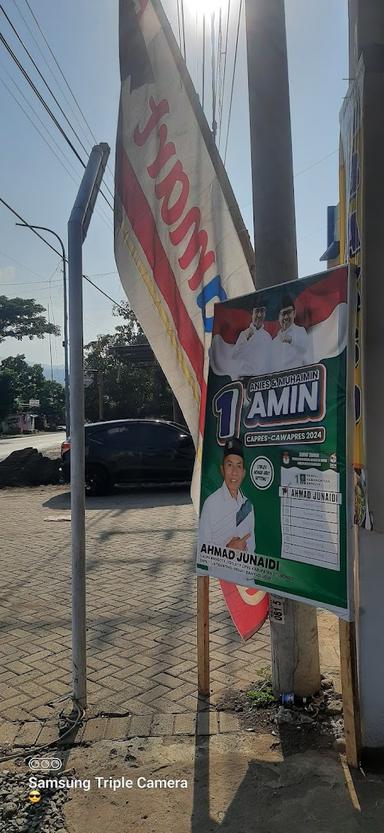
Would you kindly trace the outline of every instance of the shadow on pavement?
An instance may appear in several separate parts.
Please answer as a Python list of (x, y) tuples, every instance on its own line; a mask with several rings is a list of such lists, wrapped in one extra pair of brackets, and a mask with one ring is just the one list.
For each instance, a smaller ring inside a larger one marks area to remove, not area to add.
[[(157, 486), (151, 487), (128, 487), (124, 489), (117, 489), (108, 495), (91, 497), (86, 497), (86, 511), (97, 510), (105, 511), (109, 509), (122, 513), (127, 510), (136, 508), (141, 509), (149, 509), (163, 506), (190, 505), (191, 501), (189, 488), (184, 486), (176, 487)], [(53, 496), (43, 503), (43, 507), (55, 510), (70, 510), (70, 492), (68, 491)]]
[[(384, 771), (365, 772), (350, 770), (336, 752), (321, 753), (312, 751), (292, 755), (277, 761), (268, 759), (268, 755), (258, 754), (256, 735), (254, 757), (242, 754), (240, 737), (238, 747), (228, 744), (228, 752), (218, 754), (215, 737), (195, 737), (194, 795), (190, 829), (191, 833), (260, 833), (351, 833), (382, 833), (384, 814)], [(244, 776), (236, 789), (236, 784), (245, 768)]]

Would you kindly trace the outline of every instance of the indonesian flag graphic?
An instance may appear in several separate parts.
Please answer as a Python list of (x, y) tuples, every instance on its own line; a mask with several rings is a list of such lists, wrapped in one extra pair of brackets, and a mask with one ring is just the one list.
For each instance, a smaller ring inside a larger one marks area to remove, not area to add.
[[(306, 287), (292, 299), (295, 313), (295, 325), (305, 330), (308, 337), (307, 359), (301, 364), (310, 364), (339, 355), (347, 346), (348, 329), (346, 284), (342, 270), (340, 270), (339, 280), (335, 282), (335, 271), (331, 276), (325, 275), (323, 280), (318, 282), (311, 287)], [(243, 375), (238, 358), (238, 344), (240, 336), (251, 324), (251, 311), (232, 309), (225, 305), (219, 305), (216, 310), (214, 331), (210, 353), (210, 365), (215, 375), (228, 375), (233, 381)], [(280, 328), (278, 317), (279, 311), (278, 304), (270, 311), (267, 306), (263, 328), (270, 337), (270, 345), (278, 335)], [(267, 367), (267, 372), (287, 368)], [(253, 305), (257, 304), (257, 295), (253, 294)], [(285, 284), (285, 296), (289, 285)]]

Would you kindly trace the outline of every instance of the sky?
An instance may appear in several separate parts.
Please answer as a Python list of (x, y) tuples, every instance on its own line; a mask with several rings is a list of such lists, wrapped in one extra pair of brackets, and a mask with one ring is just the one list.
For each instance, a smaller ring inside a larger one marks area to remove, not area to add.
[[(326, 208), (338, 202), (338, 158), (339, 112), (348, 84), (348, 33), (347, 0), (285, 0), (286, 15), (299, 272), (300, 277), (322, 270), (319, 258), (326, 249)], [(119, 92), (118, 41), (118, 0), (5, 0), (3, 6), (88, 151), (95, 143), (30, 14), (31, 8), (97, 141), (108, 142), (111, 152), (103, 187), (107, 198), (112, 204), (114, 158)], [(67, 224), (83, 171), (2, 44), (0, 44), (0, 103), (1, 121), (0, 196), (31, 224), (50, 227), (67, 242)], [(47, 308), (50, 320), (61, 326), (63, 316), (63, 297), (60, 259), (28, 230), (15, 227), (15, 218), (0, 203), (0, 294), (33, 298)], [(253, 233), (248, 103), (244, 16), (242, 12), (231, 118), (229, 127), (226, 168), (251, 238)], [(83, 249), (83, 271), (118, 303), (125, 297), (118, 277), (113, 252), (113, 215), (110, 207), (100, 194)], [(187, 64), (199, 95), (202, 83), (201, 54), (202, 9), (208, 5), (200, 0), (184, 0)], [(112, 304), (91, 286), (84, 284), (84, 343), (113, 330), (118, 321), (112, 314)], [(63, 365), (62, 337), (39, 340), (5, 340), (0, 346), (0, 358), (24, 352), (28, 361), (49, 365), (51, 348), (53, 365)], [(50, 96), (1, 12), (1, 31), (69, 133), (84, 158), (85, 154)], [(224, 154), (239, 0), (232, 0), (220, 152)], [(164, 6), (177, 37), (176, 0), (164, 0)], [(16, 96), (55, 151), (55, 156), (12, 97)], [(210, 121), (210, 95), (205, 96), (206, 114)], [(49, 67), (60, 80), (59, 89)], [(206, 88), (210, 79), (207, 69)]]

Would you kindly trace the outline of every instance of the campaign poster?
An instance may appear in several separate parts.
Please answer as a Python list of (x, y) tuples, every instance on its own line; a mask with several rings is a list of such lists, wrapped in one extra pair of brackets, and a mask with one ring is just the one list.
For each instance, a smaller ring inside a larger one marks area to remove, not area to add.
[(197, 574), (214, 576), (241, 586), (271, 590), (275, 594), (303, 601), (331, 610), (347, 620), (352, 617), (352, 585), (353, 473), (352, 459), (353, 427), (353, 356), (350, 348), (354, 334), (354, 285), (347, 267), (338, 267), (325, 273), (279, 285), (216, 305), (210, 359), (203, 453), (197, 565)]

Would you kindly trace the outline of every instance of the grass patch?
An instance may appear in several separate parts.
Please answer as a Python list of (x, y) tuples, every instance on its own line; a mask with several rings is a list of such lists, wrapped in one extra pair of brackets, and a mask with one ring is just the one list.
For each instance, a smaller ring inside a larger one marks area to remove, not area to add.
[(258, 709), (263, 708), (267, 708), (273, 705), (277, 702), (273, 692), (271, 675), (269, 669), (265, 669), (268, 673), (260, 683), (258, 683), (251, 689), (246, 692), (247, 697), (251, 705)]

